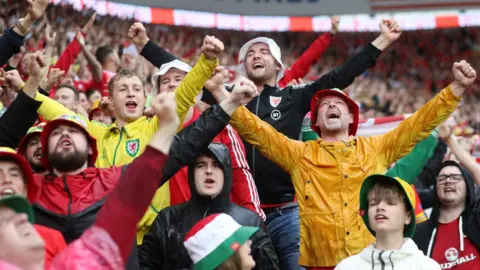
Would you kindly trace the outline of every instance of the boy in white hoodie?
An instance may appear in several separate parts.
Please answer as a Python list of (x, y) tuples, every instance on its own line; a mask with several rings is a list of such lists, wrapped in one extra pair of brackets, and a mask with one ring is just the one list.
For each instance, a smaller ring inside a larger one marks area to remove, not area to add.
[(395, 178), (383, 175), (371, 175), (364, 180), (360, 192), (360, 213), (365, 225), (376, 238), (376, 242), (368, 246), (359, 254), (350, 257), (340, 262), (335, 270), (347, 270), (351, 269), (360, 270), (366, 269), (371, 270), (377, 269), (388, 270), (398, 269), (405, 270), (441, 270), (440, 265), (430, 258), (425, 256), (418, 248), (411, 238), (415, 232), (416, 222), (414, 213), (415, 195), (411, 186), (406, 182), (397, 177)]

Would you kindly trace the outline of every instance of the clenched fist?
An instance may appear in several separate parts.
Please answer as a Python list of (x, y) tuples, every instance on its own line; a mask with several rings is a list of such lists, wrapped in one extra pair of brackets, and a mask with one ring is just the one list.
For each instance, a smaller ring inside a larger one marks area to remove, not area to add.
[(234, 103), (240, 106), (244, 105), (248, 103), (255, 97), (258, 95), (258, 90), (254, 83), (251, 81), (245, 78), (240, 78), (235, 85), (231, 94), (230, 95), (229, 99)]
[(224, 50), (224, 46), (223, 42), (213, 36), (205, 36), (201, 50), (204, 55), (210, 60), (213, 60), (217, 58), (222, 54)]
[(338, 16), (333, 16), (329, 19), (331, 19), (331, 28), (330, 33), (333, 35), (337, 34), (339, 30), (340, 17)]
[(476, 76), (476, 72), (471, 66), (471, 65), (464, 60), (463, 60), (459, 62), (455, 62), (453, 65), (452, 71), (455, 79), (455, 82), (466, 89), (472, 85), (475, 80)]
[(28, 66), (29, 76), (32, 76), (37, 78), (41, 78), (45, 75), (47, 63), (42, 53), (37, 51), (37, 52), (30, 54), (28, 58)]
[(179, 125), (179, 118), (176, 112), (176, 107), (177, 107), (175, 99), (175, 94), (172, 92), (165, 92), (159, 94), (152, 99), (151, 106), (155, 112), (159, 122), (159, 126), (168, 125), (172, 125), (176, 127)]
[(5, 75), (6, 83), (11, 86), (11, 87), (15, 92), (19, 92), (21, 89), (22, 85), (24, 85), (24, 82), (21, 77), (18, 71), (16, 70), (9, 70), (11, 71), (7, 71)]
[(128, 34), (129, 38), (138, 46), (142, 48), (148, 43), (149, 39), (147, 35), (146, 30), (143, 24), (139, 22), (135, 22), (130, 28)]
[(35, 20), (39, 19), (43, 14), (47, 6), (49, 1), (47, 0), (27, 0), (28, 8), (27, 8), (30, 19)]
[(398, 23), (395, 19), (383, 19), (380, 24), (380, 30), (381, 34), (391, 42), (397, 40), (400, 36), (402, 32), (402, 30)]

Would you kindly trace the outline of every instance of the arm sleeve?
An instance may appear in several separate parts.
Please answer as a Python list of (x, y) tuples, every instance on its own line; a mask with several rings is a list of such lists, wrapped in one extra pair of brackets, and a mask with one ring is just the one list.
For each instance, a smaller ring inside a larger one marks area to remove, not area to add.
[(233, 201), (236, 204), (246, 208), (256, 213), (265, 221), (266, 217), (260, 206), (260, 202), (258, 192), (246, 158), (245, 147), (238, 134), (231, 126), (226, 126), (228, 127), (222, 131), (222, 143), (228, 147), (232, 163), (233, 185), (232, 187)]
[(176, 57), (169, 53), (164, 49), (159, 46), (150, 40), (149, 40), (147, 44), (145, 45), (140, 54), (147, 60), (155, 66), (159, 68), (162, 65), (169, 62), (176, 60)]
[[(179, 116), (180, 120), (178, 131), (180, 131), (183, 125), (183, 123), (190, 107), (195, 104), (195, 98), (202, 90), (203, 86), (213, 73), (218, 64), (218, 60), (213, 61), (209, 60), (202, 54), (199, 60), (189, 73), (188, 73), (175, 91), (175, 99), (177, 103), (177, 115)], [(153, 134), (157, 130), (158, 126), (158, 122), (156, 117), (153, 117), (149, 124), (148, 132)]]
[(408, 118), (403, 121), (393, 130), (383, 135), (370, 137), (367, 139), (374, 147), (377, 154), (377, 160), (382, 166), (387, 167), (394, 162), (409, 153), (418, 142), (424, 140), (432, 131), (436, 127), (445, 121), (458, 105), (461, 99), (455, 96), (449, 86), (444, 89), (432, 99), (426, 103), (423, 107)]
[[(162, 179), (163, 169), (167, 159), (167, 155), (151, 147), (147, 146), (145, 152), (139, 157), (132, 162), (121, 176), (117, 187), (112, 191), (98, 215), (96, 220), (95, 225), (105, 229), (117, 244), (120, 250), (120, 253), (124, 261), (127, 261), (136, 231), (136, 225), (145, 211), (158, 185), (159, 179)], [(142, 179), (142, 184), (138, 185), (138, 179)]]
[(162, 211), (156, 218), (150, 230), (143, 239), (143, 243), (140, 247), (139, 245), (138, 254), (140, 265), (141, 270), (147, 270), (162, 269), (162, 263), (165, 259), (165, 252), (167, 252), (163, 249), (167, 246), (163, 241), (168, 241), (165, 239), (165, 235), (162, 235), (162, 224), (164, 225), (168, 223), (163, 219)]
[(410, 184), (414, 184), (418, 176), (429, 159), (431, 156), (432, 158), (437, 142), (437, 138), (432, 134), (425, 139), (417, 144), (409, 154), (397, 161), (393, 168), (388, 171), (386, 175), (393, 177), (398, 177)]
[(418, 177), (418, 181), (417, 185), (421, 185), (424, 188), (428, 188), (431, 186), (435, 185), (436, 181), (436, 177), (442, 163), (448, 147), (447, 147), (446, 143), (441, 140), (439, 140), (435, 149), (433, 155), (427, 162), (423, 169), (420, 173)]
[(291, 173), (296, 166), (306, 145), (305, 143), (291, 139), (276, 130), (267, 123), (263, 121), (243, 106), (242, 106), (235, 111), (230, 122), (230, 123), (245, 140), (258, 149), (261, 153), (263, 155), (281, 167), (286, 173)]
[(72, 42), (69, 43), (69, 44), (60, 56), (58, 60), (54, 66), (51, 68), (57, 68), (63, 71), (65, 71), (65, 75), (67, 75), (69, 70), (70, 66), (75, 63), (76, 59), (82, 48), (80, 43), (78, 42), (77, 38), (74, 38)]
[(13, 31), (13, 27), (5, 30), (4, 34), (0, 37), (0, 66), (3, 66), (13, 55), (18, 53), (20, 51), (20, 47), (23, 45), (24, 41), (24, 37), (20, 35)]
[[(43, 117), (47, 121), (51, 121), (63, 115), (75, 115), (75, 113), (71, 111), (59, 103), (47, 96), (37, 93), (34, 100), (43, 102), (37, 111), (39, 115)], [(76, 114), (84, 120), (88, 127), (88, 131), (93, 137), (98, 138), (103, 134), (103, 132), (107, 127), (104, 125), (95, 121), (90, 121), (86, 118), (79, 114)]]
[(214, 105), (206, 111), (194, 122), (186, 127), (175, 136), (164, 171), (161, 183), (162, 185), (171, 177), (177, 173), (180, 169), (194, 161), (199, 152), (207, 146), (227, 125), (231, 117), (218, 105)]
[(331, 34), (327, 32), (316, 39), (299, 58), (295, 61), (293, 65), (285, 71), (284, 76), (279, 83), (281, 89), (286, 85), (292, 80), (305, 77), (312, 65), (316, 63), (324, 53), (331, 43), (332, 39)]
[(310, 103), (315, 93), (321, 90), (335, 88), (343, 89), (349, 86), (354, 80), (358, 76), (365, 72), (369, 68), (375, 65), (377, 59), (382, 52), (371, 44), (369, 44), (359, 53), (351, 58), (342, 66), (324, 75), (312, 83), (307, 85), (303, 88), (301, 108), (305, 115), (310, 110)]
[(40, 106), (41, 103), (32, 99), (22, 91), (21, 91), (11, 105), (5, 112), (0, 119), (0, 146), (9, 147), (15, 149), (26, 134), (29, 128), (33, 126), (38, 117), (37, 110)]

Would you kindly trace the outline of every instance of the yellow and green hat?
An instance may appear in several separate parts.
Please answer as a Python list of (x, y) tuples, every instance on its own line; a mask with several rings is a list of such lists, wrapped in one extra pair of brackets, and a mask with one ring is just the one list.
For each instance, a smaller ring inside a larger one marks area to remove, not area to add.
[(381, 174), (375, 174), (367, 177), (364, 181), (361, 187), (360, 192), (360, 214), (363, 220), (365, 225), (374, 237), (376, 236), (375, 232), (371, 229), (368, 218), (368, 194), (371, 188), (376, 184), (381, 181), (390, 181), (394, 182), (399, 185), (399, 186), (404, 193), (408, 201), (407, 210), (411, 211), (412, 215), (412, 219), (411, 223), (404, 228), (404, 237), (412, 238), (415, 232), (416, 226), (416, 220), (414, 208), (416, 201), (415, 193), (411, 185), (405, 181), (395, 176), (395, 178)]
[(39, 124), (30, 128), (27, 133), (22, 139), (19, 144), (17, 151), (18, 154), (24, 155), (25, 151), (26, 151), (27, 143), (30, 139), (32, 136), (41, 134), (46, 124), (47, 123), (43, 122)]

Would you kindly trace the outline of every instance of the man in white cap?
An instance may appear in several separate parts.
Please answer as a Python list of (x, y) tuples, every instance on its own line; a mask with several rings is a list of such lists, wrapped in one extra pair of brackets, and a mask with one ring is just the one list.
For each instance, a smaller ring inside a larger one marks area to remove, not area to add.
[[(284, 73), (284, 66), (281, 59), (281, 50), (274, 40), (264, 37), (255, 38), (243, 45), (239, 52), (240, 72), (247, 76), (254, 83), (260, 92), (259, 96), (246, 105), (250, 111), (291, 139), (298, 139), (301, 131), (301, 127), (304, 116), (308, 113), (310, 102), (315, 94), (322, 89), (338, 88), (343, 89), (350, 85), (355, 78), (374, 65), (382, 50), (386, 48), (400, 36), (400, 30), (395, 20), (383, 20), (380, 25), (381, 34), (362, 51), (350, 59), (342, 66), (324, 75), (310, 84), (295, 86), (288, 86), (282, 89), (277, 86)], [(267, 216), (267, 225), (283, 269), (301, 269), (298, 265), (300, 237), (299, 233), (298, 206), (291, 177), (284, 170), (262, 155), (251, 145), (245, 142), (249, 164), (258, 188), (262, 207)], [(204, 102), (211, 103), (204, 91)]]

